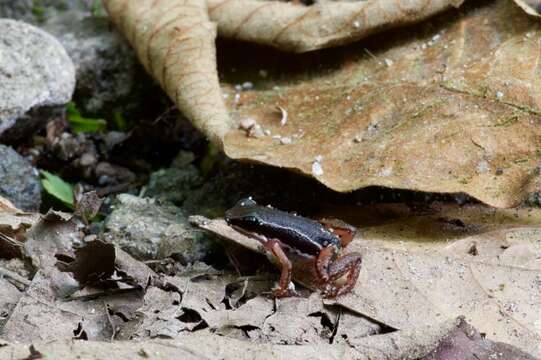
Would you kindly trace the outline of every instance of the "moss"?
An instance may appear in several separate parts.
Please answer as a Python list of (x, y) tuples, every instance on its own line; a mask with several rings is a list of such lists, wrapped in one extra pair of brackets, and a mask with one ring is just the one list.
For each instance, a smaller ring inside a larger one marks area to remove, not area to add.
[(31, 10), (34, 16), (39, 23), (43, 23), (45, 20), (45, 18), (46, 8), (43, 6), (34, 5)]

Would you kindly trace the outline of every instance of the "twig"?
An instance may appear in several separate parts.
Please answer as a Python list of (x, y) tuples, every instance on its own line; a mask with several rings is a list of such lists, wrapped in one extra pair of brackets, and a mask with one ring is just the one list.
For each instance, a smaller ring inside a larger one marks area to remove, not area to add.
[(0, 276), (3, 277), (7, 277), (11, 279), (16, 281), (25, 286), (29, 286), (31, 283), (31, 281), (14, 272), (11, 271), (0, 267)]

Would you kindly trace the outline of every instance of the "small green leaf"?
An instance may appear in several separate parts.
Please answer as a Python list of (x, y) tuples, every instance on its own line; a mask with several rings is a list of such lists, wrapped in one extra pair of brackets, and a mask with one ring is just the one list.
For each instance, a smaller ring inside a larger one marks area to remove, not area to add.
[(59, 200), (67, 206), (72, 209), (74, 208), (73, 186), (65, 181), (59, 177), (47, 171), (42, 170), (40, 171), (42, 178), (42, 184), (46, 192), (55, 198)]
[(97, 17), (104, 16), (103, 9), (102, 5), (100, 0), (94, 0), (92, 3), (91, 8), (91, 12), (92, 16)]
[(46, 8), (42, 6), (33, 6), (31, 10), (37, 21), (40, 23), (44, 22), (45, 18)]
[(73, 102), (68, 103), (66, 108), (68, 121), (72, 129), (76, 133), (82, 133), (86, 132), (89, 133), (98, 132), (106, 130), (107, 123), (104, 119), (100, 119), (88, 118), (83, 117)]

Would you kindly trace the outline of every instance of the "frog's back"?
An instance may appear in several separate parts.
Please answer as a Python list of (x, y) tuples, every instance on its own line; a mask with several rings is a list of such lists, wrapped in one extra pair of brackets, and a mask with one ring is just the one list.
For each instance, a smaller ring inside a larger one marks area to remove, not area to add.
[(254, 204), (246, 205), (239, 208), (235, 207), (226, 214), (226, 219), (235, 225), (235, 219), (244, 219), (244, 223), (236, 223), (247, 230), (255, 232), (268, 238), (276, 239), (289, 247), (307, 255), (318, 255), (322, 248), (332, 244), (336, 246), (340, 246), (339, 239), (318, 222), (287, 212)]

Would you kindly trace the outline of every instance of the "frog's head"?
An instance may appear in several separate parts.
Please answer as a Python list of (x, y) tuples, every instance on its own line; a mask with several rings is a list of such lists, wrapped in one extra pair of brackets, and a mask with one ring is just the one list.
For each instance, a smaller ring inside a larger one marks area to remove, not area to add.
[(225, 220), (228, 225), (242, 228), (246, 230), (253, 230), (257, 228), (261, 223), (259, 213), (259, 207), (255, 201), (250, 197), (249, 198), (245, 198), (238, 201), (235, 206), (225, 212)]

